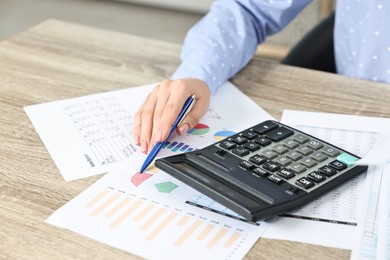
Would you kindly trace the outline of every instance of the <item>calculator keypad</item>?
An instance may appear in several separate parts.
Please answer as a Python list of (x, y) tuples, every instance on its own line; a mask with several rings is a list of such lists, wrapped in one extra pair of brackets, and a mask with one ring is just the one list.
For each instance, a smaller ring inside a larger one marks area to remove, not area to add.
[(259, 181), (266, 180), (278, 185), (287, 182), (296, 190), (302, 189), (308, 192), (322, 185), (344, 171), (348, 170), (349, 164), (357, 158), (338, 149), (318, 139), (287, 127), (279, 125), (272, 121), (267, 121), (262, 123), (217, 143), (217, 146), (233, 154), (241, 159), (239, 166), (253, 175), (258, 177)]

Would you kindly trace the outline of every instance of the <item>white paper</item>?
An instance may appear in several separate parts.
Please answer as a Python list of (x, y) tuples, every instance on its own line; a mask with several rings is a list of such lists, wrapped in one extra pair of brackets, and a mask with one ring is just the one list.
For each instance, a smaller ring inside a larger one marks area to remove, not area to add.
[(382, 210), (382, 198), (385, 197), (383, 191), (384, 187), (387, 186), (383, 181), (384, 176), (387, 175), (383, 170), (383, 166), (372, 166), (370, 171), (367, 174), (366, 182), (362, 191), (364, 195), (360, 204), (360, 210), (358, 218), (358, 222), (359, 224), (357, 228), (356, 235), (352, 241), (354, 241), (351, 255), (351, 259), (387, 259), (385, 258), (377, 258), (379, 218), (379, 216)]
[(148, 259), (183, 259), (183, 255), (187, 259), (242, 259), (261, 235), (267, 227), (266, 223), (255, 224), (240, 220), (233, 216), (224, 215), (212, 212), (188, 203), (188, 199), (202, 195), (182, 183), (162, 172), (157, 170), (147, 173), (152, 175), (136, 187), (131, 179), (134, 172), (130, 166), (123, 169), (118, 168), (113, 172), (107, 174), (85, 191), (55, 212), (46, 222), (68, 229), (101, 242), (121, 249)]
[[(333, 247), (351, 249), (353, 246), (353, 239), (350, 238), (356, 235), (357, 226), (358, 206), (362, 198), (362, 191), (365, 179), (365, 175), (361, 175), (327, 194), (321, 197), (297, 211), (289, 214), (293, 217), (280, 217), (272, 223), (263, 237), (278, 239), (290, 240)], [(358, 155), (363, 156), (368, 153), (380, 135), (379, 132), (386, 127), (390, 127), (390, 120), (381, 118), (370, 118), (354, 116), (320, 113), (315, 113), (295, 111), (284, 111), (282, 119), (282, 122), (326, 141)]]
[[(390, 146), (390, 132), (382, 132), (378, 137), (379, 138), (377, 139), (381, 141), (376, 142), (374, 146), (371, 149), (362, 159), (358, 160), (355, 164), (362, 165), (381, 165), (390, 163), (390, 153), (387, 152)], [(385, 129), (388, 130), (390, 129)]]
[[(110, 169), (110, 173), (106, 175), (85, 191), (55, 212), (46, 222), (62, 227), (107, 244), (149, 259), (182, 259), (184, 255), (189, 259), (242, 259), (262, 234), (267, 226), (266, 222), (251, 223), (235, 213), (210, 199), (151, 165), (142, 175), (137, 172), (145, 158), (145, 154), (135, 153), (121, 163)], [(179, 149), (198, 149), (219, 140), (228, 131), (235, 132), (272, 118), (230, 84), (226, 84), (223, 90), (215, 95), (212, 104), (212, 108), (201, 121), (203, 126), (180, 137), (175, 137), (166, 147), (161, 150), (161, 156), (170, 155), (183, 151)], [(175, 142), (175, 146), (170, 146)]]
[[(65, 180), (67, 181), (107, 172), (124, 163), (134, 155), (140, 153), (140, 148), (134, 144), (133, 131), (134, 115), (154, 85), (138, 87), (120, 90), (76, 98), (25, 107), (25, 110)], [(205, 116), (200, 120), (199, 128), (192, 132), (190, 141), (197, 143), (206, 138), (201, 133), (207, 131), (211, 141), (230, 131), (236, 132), (242, 129), (271, 118), (265, 111), (261, 109), (251, 100), (230, 83), (226, 83), (219, 92), (214, 95), (209, 109)], [(178, 142), (182, 140), (173, 135), (170, 139)], [(211, 143), (201, 142), (203, 144), (195, 146), (200, 148)], [(194, 144), (189, 144), (188, 149), (195, 148)], [(160, 156), (167, 154), (163, 151)]]
[(381, 187), (380, 208), (378, 233), (378, 245), (376, 253), (377, 255), (377, 259), (390, 259), (390, 165), (388, 164), (384, 167), (383, 172), (384, 172), (382, 181), (383, 187)]

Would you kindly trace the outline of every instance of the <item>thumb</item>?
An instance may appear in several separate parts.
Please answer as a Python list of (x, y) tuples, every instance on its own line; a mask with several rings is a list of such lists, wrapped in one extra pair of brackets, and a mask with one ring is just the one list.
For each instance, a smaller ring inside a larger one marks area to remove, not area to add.
[(194, 107), (193, 108), (183, 120), (179, 126), (177, 128), (177, 132), (180, 136), (181, 135), (185, 134), (189, 130), (196, 126), (202, 116), (206, 113), (207, 109), (207, 106), (205, 106), (199, 102), (200, 103), (195, 103)]

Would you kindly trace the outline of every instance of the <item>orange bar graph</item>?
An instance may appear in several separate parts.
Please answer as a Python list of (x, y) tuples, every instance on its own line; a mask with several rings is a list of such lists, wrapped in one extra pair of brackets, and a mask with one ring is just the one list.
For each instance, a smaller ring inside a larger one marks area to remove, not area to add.
[(174, 245), (177, 247), (183, 244), (193, 233), (202, 223), (202, 221), (200, 220), (196, 220), (177, 240)]
[(191, 218), (187, 215), (186, 215), (179, 221), (178, 225), (181, 226), (183, 226), (186, 222), (187, 224), (187, 221)]
[(95, 216), (102, 212), (105, 209), (112, 204), (115, 200), (119, 198), (120, 195), (117, 193), (115, 193), (106, 201), (98, 207), (93, 211), (90, 214), (90, 216)]
[(109, 225), (110, 228), (114, 228), (116, 227), (124, 220), (133, 212), (143, 203), (141, 200), (138, 200), (132, 205), (121, 215), (113, 222)]
[(148, 221), (147, 221), (141, 226), (141, 230), (145, 230), (149, 228), (158, 218), (160, 216), (165, 213), (165, 211), (168, 209), (164, 208), (160, 208), (155, 214), (150, 217)]
[(146, 237), (146, 240), (151, 240), (155, 238), (172, 220), (176, 217), (178, 213), (177, 212), (173, 212), (164, 219), (150, 234)]
[(233, 246), (231, 245), (235, 245), (234, 244), (240, 236), (240, 233), (236, 232), (229, 238), (229, 240), (225, 243), (224, 247), (227, 248), (229, 248)]
[(215, 226), (216, 225), (210, 224), (209, 223), (199, 235), (198, 234), (197, 240), (201, 241), (202, 240), (212, 231)]
[(150, 204), (142, 210), (134, 219), (135, 221), (139, 221), (153, 209), (155, 205), (154, 204)]
[(114, 215), (120, 210), (129, 202), (131, 198), (129, 197), (125, 197), (119, 204), (109, 211), (106, 215), (106, 217), (110, 217)]
[(210, 241), (206, 246), (207, 249), (212, 249), (222, 238), (227, 232), (227, 229), (223, 228), (210, 240)]
[(109, 193), (109, 189), (108, 191), (107, 189), (103, 191), (99, 194), (86, 204), (86, 207), (92, 207), (94, 205), (103, 198)]

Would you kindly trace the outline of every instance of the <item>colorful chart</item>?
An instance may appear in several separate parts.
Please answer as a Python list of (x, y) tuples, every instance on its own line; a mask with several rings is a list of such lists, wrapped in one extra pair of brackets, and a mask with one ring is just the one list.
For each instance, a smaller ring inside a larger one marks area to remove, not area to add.
[(236, 132), (224, 130), (225, 131), (220, 131), (214, 134), (214, 139), (215, 141), (219, 141), (235, 134), (236, 134)]
[(171, 192), (179, 186), (177, 185), (172, 182), (168, 181), (169, 182), (164, 182), (155, 184), (155, 186), (159, 192), (164, 193), (169, 193)]
[(176, 151), (183, 152), (189, 152), (195, 150), (195, 149), (186, 144), (182, 142), (166, 142), (163, 147), (164, 148), (169, 149), (173, 152), (178, 152)]
[(209, 126), (200, 123), (198, 124), (193, 128), (191, 129), (186, 133), (193, 135), (203, 135), (209, 132), (210, 130)]
[(141, 184), (146, 180), (152, 176), (154, 174), (144, 173), (138, 173), (140, 172), (137, 173), (131, 177), (131, 182), (137, 187)]

